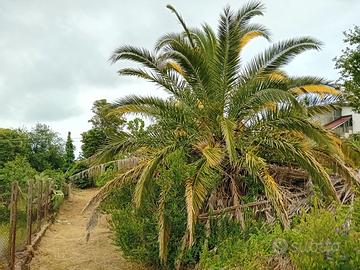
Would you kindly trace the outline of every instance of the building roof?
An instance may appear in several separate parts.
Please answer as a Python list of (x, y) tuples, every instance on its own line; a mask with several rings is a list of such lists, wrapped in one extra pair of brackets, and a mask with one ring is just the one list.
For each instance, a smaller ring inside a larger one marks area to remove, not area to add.
[(332, 130), (340, 126), (348, 121), (352, 118), (352, 115), (347, 115), (336, 119), (333, 121), (325, 125), (324, 127), (328, 129)]

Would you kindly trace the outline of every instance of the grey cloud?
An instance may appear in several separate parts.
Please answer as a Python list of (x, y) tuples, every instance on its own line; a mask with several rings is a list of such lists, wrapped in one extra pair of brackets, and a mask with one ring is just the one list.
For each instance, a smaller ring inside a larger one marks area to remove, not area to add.
[[(136, 80), (117, 77), (116, 72), (118, 64), (111, 66), (107, 59), (116, 47), (126, 44), (151, 48), (158, 37), (167, 32), (179, 31), (180, 27), (173, 15), (165, 7), (168, 2), (177, 8), (190, 26), (198, 26), (205, 21), (215, 26), (221, 9), (228, 4), (234, 8), (240, 7), (244, 2), (236, 0), (226, 1), (212, 0), (190, 1), (154, 1), (138, 0), (86, 1), (54, 0), (50, 1), (30, 0), (0, 0), (0, 124), (2, 119), (12, 119), (18, 123), (31, 123), (39, 121), (57, 121), (76, 118), (87, 113), (79, 97), (87, 93), (89, 88), (107, 89), (107, 92), (101, 93), (104, 97), (123, 94), (118, 89), (135, 88)], [(292, 74), (315, 74), (335, 79), (337, 75), (333, 68), (332, 58), (340, 52), (342, 44), (342, 32), (357, 22), (360, 1), (327, 0), (315, 1), (274, 1), (266, 0), (267, 12), (264, 18), (257, 19), (269, 27), (276, 40), (302, 35), (314, 35), (325, 43), (323, 51), (319, 53), (308, 53), (296, 60), (288, 69)], [(251, 54), (267, 45), (265, 41), (259, 41), (247, 51)], [(146, 90), (138, 93), (152, 93)]]

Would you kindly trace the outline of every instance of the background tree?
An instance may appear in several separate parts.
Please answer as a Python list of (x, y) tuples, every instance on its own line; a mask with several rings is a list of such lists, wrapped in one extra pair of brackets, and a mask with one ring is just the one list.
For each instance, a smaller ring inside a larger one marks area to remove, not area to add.
[(16, 156), (20, 155), (21, 156), (28, 156), (30, 149), (27, 136), (25, 132), (20, 130), (8, 129), (0, 128), (0, 168), (8, 161), (14, 160)]
[(101, 129), (102, 130), (107, 134), (115, 133), (121, 131), (126, 121), (121, 117), (117, 114), (112, 113), (112, 104), (108, 103), (106, 99), (101, 99), (95, 101), (92, 108), (92, 112), (94, 113), (94, 116), (88, 121), (93, 124), (91, 125), (95, 128)]
[(105, 144), (107, 138), (105, 133), (103, 130), (96, 128), (91, 128), (91, 129), (81, 134), (82, 138), (81, 140), (82, 144), (81, 147), (82, 153), (82, 157), (84, 158), (88, 158), (95, 154), (101, 147), (101, 146)]
[(94, 102), (92, 109), (94, 116), (88, 121), (93, 124), (91, 129), (81, 134), (82, 138), (81, 142), (82, 155), (84, 158), (88, 158), (95, 154), (103, 145), (105, 145), (110, 136), (117, 135), (123, 128), (126, 121), (121, 117), (117, 114), (112, 114), (112, 104), (107, 102), (105, 98)]
[(336, 68), (340, 70), (341, 77), (339, 82), (343, 85), (345, 97), (352, 107), (360, 113), (360, 26), (356, 26), (348, 31), (344, 32), (345, 37), (344, 41), (346, 45), (346, 48), (342, 50), (342, 55), (336, 58), (335, 57), (336, 64)]
[(28, 134), (29, 142), (31, 150), (29, 157), (29, 161), (33, 168), (40, 172), (49, 169), (64, 169), (65, 163), (65, 150), (64, 143), (63, 139), (59, 135), (59, 134), (51, 130), (50, 127), (44, 124), (37, 124)]
[(71, 132), (68, 132), (67, 141), (66, 140), (65, 151), (65, 160), (67, 168), (69, 168), (73, 163), (75, 159), (75, 153), (74, 155), (75, 147), (71, 138)]

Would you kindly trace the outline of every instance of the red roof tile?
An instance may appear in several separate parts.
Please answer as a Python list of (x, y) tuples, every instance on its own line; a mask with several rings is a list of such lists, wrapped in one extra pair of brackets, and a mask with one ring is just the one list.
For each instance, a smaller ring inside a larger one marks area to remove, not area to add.
[(332, 130), (340, 126), (345, 123), (353, 117), (350, 115), (346, 115), (348, 116), (343, 116), (323, 126), (326, 128)]

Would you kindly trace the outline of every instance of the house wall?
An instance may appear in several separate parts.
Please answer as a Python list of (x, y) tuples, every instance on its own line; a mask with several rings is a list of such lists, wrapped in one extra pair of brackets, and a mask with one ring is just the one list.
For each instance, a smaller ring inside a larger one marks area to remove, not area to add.
[(335, 120), (334, 117), (334, 113), (332, 112), (329, 112), (319, 115), (314, 116), (314, 120), (317, 121), (319, 121), (321, 125), (324, 125), (334, 120)]
[(352, 115), (353, 127), (353, 133), (359, 133), (360, 131), (360, 114), (353, 111), (351, 107), (343, 107), (342, 110), (342, 116), (348, 115)]

